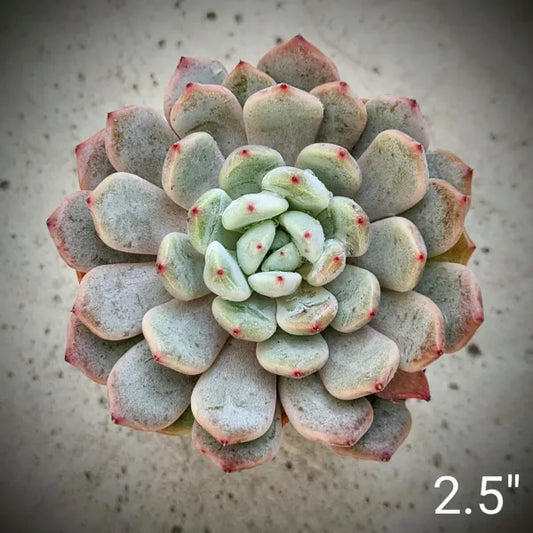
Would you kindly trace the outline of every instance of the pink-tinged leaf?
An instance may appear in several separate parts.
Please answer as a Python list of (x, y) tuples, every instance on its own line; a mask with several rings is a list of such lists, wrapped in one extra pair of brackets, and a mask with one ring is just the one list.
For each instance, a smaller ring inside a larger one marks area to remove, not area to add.
[(75, 151), (77, 163), (77, 170), (80, 189), (85, 190), (93, 190), (105, 177), (116, 171), (110, 162), (107, 155), (105, 147), (105, 129), (102, 129), (83, 142), (77, 145)]
[(273, 48), (264, 55), (258, 63), (258, 68), (268, 74), (278, 82), (284, 82), (304, 90), (309, 91), (318, 85), (333, 81), (339, 80), (339, 73), (334, 63), (317, 48), (307, 41), (300, 34), (290, 40)]
[(429, 174), (430, 178), (442, 179), (447, 181), (463, 194), (469, 196), (471, 195), (471, 190), (473, 173), (473, 169), (465, 163), (454, 154), (446, 150), (438, 149), (427, 150), (427, 159)]
[(398, 369), (394, 376), (387, 386), (381, 391), (375, 394), (380, 398), (390, 400), (404, 400), (412, 398), (422, 400), (429, 401), (431, 397), (430, 395), (429, 384), (425, 372), (421, 371), (417, 372), (405, 372)]
[(236, 97), (242, 106), (251, 95), (264, 88), (276, 85), (276, 81), (270, 76), (246, 62), (241, 60), (237, 65), (226, 77), (221, 84), (231, 91)]

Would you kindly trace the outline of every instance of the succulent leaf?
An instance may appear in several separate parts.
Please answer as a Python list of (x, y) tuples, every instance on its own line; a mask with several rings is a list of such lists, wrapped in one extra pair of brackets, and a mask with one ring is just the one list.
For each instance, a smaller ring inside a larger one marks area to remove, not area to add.
[(147, 342), (143, 340), (131, 348), (118, 361), (110, 372), (107, 382), (107, 391), (112, 420), (117, 424), (140, 430), (151, 431), (156, 431), (167, 427), (175, 421), (184, 413), (188, 406), (190, 397), (196, 380), (195, 376), (187, 376), (174, 371), (159, 364), (153, 359)]
[(226, 77), (221, 84), (235, 95), (242, 107), (248, 98), (253, 94), (262, 89), (276, 85), (276, 81), (269, 75), (246, 62), (241, 60), (231, 72)]
[(458, 190), (465, 195), (470, 196), (472, 183), (473, 169), (465, 163), (454, 154), (446, 150), (438, 149), (428, 150), (426, 154), (429, 174), (429, 178), (441, 179), (447, 181)]
[(321, 254), (314, 264), (306, 263), (299, 271), (307, 283), (314, 286), (321, 286), (331, 282), (343, 272), (346, 264), (346, 253), (343, 244), (339, 241), (335, 239), (330, 239), (325, 241), (323, 249)]
[(223, 347), (228, 337), (227, 333), (220, 327), (211, 312), (211, 305), (214, 299), (213, 294), (191, 302), (182, 302), (175, 299), (151, 309), (144, 315), (142, 322), (142, 328), (144, 336), (150, 347), (151, 352), (155, 361), (182, 374), (193, 375), (202, 373), (210, 367)]
[(255, 354), (255, 343), (230, 338), (212, 366), (201, 376), (193, 390), (191, 398), (191, 407), (196, 421), (223, 445), (234, 444), (251, 441), (260, 437), (267, 432), (273, 421), (276, 407), (276, 377), (263, 369), (257, 361)]
[(371, 425), (373, 417), (373, 411), (369, 402), (364, 397), (353, 400), (339, 400), (328, 393), (317, 374), (315, 373), (301, 379), (295, 379), (280, 377), (278, 381), (278, 386), (281, 403), (291, 423), (296, 431), (309, 440), (323, 442), (330, 445), (343, 446), (352, 446), (361, 438)]
[(236, 249), (237, 259), (242, 270), (247, 276), (256, 272), (269, 250), (273, 242), (276, 230), (276, 224), (271, 220), (266, 220), (253, 225), (241, 236), (237, 242)]
[(432, 257), (430, 261), (449, 262), (453, 262), (462, 264), (466, 266), (469, 260), (476, 248), (476, 246), (464, 228), (463, 232), (454, 246), (445, 252), (437, 256)]
[(291, 272), (297, 269), (302, 263), (302, 259), (296, 245), (292, 242), (289, 243), (277, 249), (268, 256), (263, 262), (260, 269), (264, 272), (275, 271)]
[(295, 292), (301, 284), (302, 278), (300, 274), (295, 272), (273, 271), (260, 272), (252, 275), (248, 279), (251, 288), (256, 292), (270, 298), (276, 298), (289, 295)]
[(273, 241), (271, 246), (271, 250), (277, 250), (288, 244), (292, 242), (291, 238), (285, 231), (278, 227)]
[(375, 394), (380, 398), (390, 400), (404, 400), (412, 398), (428, 401), (430, 400), (430, 393), (428, 381), (424, 371), (414, 372), (405, 372), (398, 369), (389, 384), (381, 391)]
[(194, 417), (191, 410), (190, 405), (179, 418), (175, 422), (157, 432), (169, 436), (181, 436), (191, 434), (194, 422)]
[(279, 216), (279, 222), (291, 237), (301, 256), (311, 262), (315, 262), (321, 255), (325, 241), (323, 228), (319, 222), (308, 214), (298, 211), (288, 211)]
[(102, 129), (81, 143), (76, 146), (75, 152), (77, 163), (77, 169), (79, 185), (81, 190), (92, 190), (110, 174), (116, 171), (110, 162), (105, 149), (105, 129)]

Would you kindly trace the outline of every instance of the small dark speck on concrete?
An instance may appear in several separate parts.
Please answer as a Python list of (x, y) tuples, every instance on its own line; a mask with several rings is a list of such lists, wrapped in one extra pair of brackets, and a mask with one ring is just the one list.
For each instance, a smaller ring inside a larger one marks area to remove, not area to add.
[(440, 467), (442, 464), (442, 455), (439, 453), (435, 453), (432, 458), (433, 465), (437, 468), (441, 468)]
[(10, 378), (14, 377), (14, 373), (12, 371), (8, 371), (7, 373), (7, 377)]
[(441, 422), (441, 427), (446, 430), (450, 429), (449, 428), (449, 425), (447, 421), (443, 419)]
[(80, 82), (84, 82), (85, 80), (85, 75), (82, 73), (78, 73), (78, 79)]
[(177, 8), (179, 8), (181, 5), (183, 1), (184, 0), (176, 0), (174, 3), (174, 7)]
[(213, 21), (217, 19), (217, 13), (213, 11), (210, 11), (206, 13), (206, 18), (209, 20)]
[(495, 133), (491, 132), (490, 131), (489, 136), (490, 140), (492, 141), (496, 141), (497, 139), (497, 137)]
[(160, 39), (157, 44), (158, 44), (159, 48), (164, 48), (166, 44), (166, 40), (164, 39)]
[(234, 15), (234, 19), (237, 24), (239, 24), (241, 23), (243, 19), (243, 15), (241, 13), (237, 13)]
[(44, 334), (47, 335), (50, 333), (50, 328), (46, 327), (44, 330)]
[(506, 454), (505, 456), (505, 460), (507, 461), (511, 461), (512, 459), (512, 455), (510, 454)]
[(474, 357), (483, 355), (482, 354), (482, 352), (476, 343), (471, 343), (467, 346), (467, 350), (468, 354)]
[(138, 91), (138, 86), (135, 82), (133, 85), (132, 83), (132, 88), (134, 91)]
[(452, 390), (459, 390), (459, 387), (457, 383), (453, 382), (449, 383), (449, 388)]
[(481, 248), (481, 252), (484, 253), (488, 253), (490, 252), (490, 248), (486, 246), (485, 246)]
[(293, 466), (291, 461), (287, 461), (285, 464), (285, 465), (288, 470), (292, 470)]
[(281, 37), (276, 37), (275, 39), (275, 43), (278, 44), (284, 43), (283, 42), (283, 38)]
[(178, 525), (174, 525), (171, 530), (171, 533), (182, 533), (183, 529), (182, 527)]
[(373, 68), (372, 66), (372, 71), (377, 74), (381, 74), (381, 71), (379, 67), (378, 66), (374, 66)]
[(92, 478), (91, 472), (89, 471), (84, 471), (84, 474), (87, 480), (87, 481), (91, 482)]
[(10, 181), (6, 180), (2, 180), (0, 183), (0, 189), (3, 190), (8, 190), (10, 187)]

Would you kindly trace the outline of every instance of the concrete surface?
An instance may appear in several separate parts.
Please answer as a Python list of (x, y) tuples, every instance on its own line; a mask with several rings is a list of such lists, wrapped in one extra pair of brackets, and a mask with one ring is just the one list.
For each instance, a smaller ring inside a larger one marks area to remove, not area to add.
[[(530, 517), (532, 469), (531, 384), (533, 361), (531, 317), (532, 283), (531, 70), (528, 48), (532, 28), (530, 11), (517, 2), (339, 1), (184, 1), (150, 2), (116, 0), (87, 2), (15, 2), (0, 22), (1, 51), (0, 212), (2, 262), (0, 391), (2, 488), (0, 527), (3, 531), (300, 532), (495, 531), (525, 523)], [(103, 387), (92, 384), (63, 361), (66, 322), (77, 284), (74, 273), (61, 263), (43, 223), (64, 195), (76, 188), (73, 147), (105, 124), (106, 112), (126, 104), (142, 103), (161, 108), (165, 85), (181, 54), (218, 57), (230, 68), (241, 58), (255, 63), (279, 38), (286, 39), (299, 32), (335, 59), (343, 76), (361, 96), (394, 93), (417, 98), (433, 129), (433, 145), (454, 151), (475, 168), (473, 202), (466, 226), (479, 247), (471, 264), (483, 288), (487, 320), (467, 350), (442, 358), (428, 370), (432, 393), (431, 403), (410, 402), (415, 424), (407, 442), (389, 464), (348, 461), (300, 438), (289, 428), (276, 461), (254, 470), (226, 476), (193, 449), (189, 439), (139, 433), (110, 424)], [(504, 508), (497, 516), (484, 516), (478, 508), (481, 476), (520, 473), (520, 487), (511, 491), (502, 483)], [(434, 488), (435, 479), (446, 474), (458, 477), (461, 489), (448, 507), (473, 508), (471, 516), (435, 516), (434, 511), (450, 487)]]

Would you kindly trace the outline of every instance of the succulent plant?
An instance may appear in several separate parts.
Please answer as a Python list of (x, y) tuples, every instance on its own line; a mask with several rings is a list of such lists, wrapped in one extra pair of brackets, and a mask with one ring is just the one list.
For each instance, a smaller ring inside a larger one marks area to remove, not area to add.
[(465, 265), (475, 247), (462, 226), (470, 204), (472, 169), (450, 152), (429, 148), (428, 128), (416, 100), (388, 95), (361, 100), (339, 76), (335, 64), (300, 35), (270, 50), (255, 67), (241, 60), (230, 74), (219, 61), (182, 56), (164, 97), (164, 115), (146, 106), (131, 106), (108, 113), (106, 127), (76, 147), (80, 191), (68, 195), (46, 222), (62, 259), (79, 273), (80, 284), (69, 321), (66, 360), (97, 383), (106, 384), (112, 421), (127, 427), (171, 435), (191, 434), (194, 446), (227, 472), (253, 467), (272, 459), (279, 448), (283, 424), (290, 423), (303, 437), (326, 444), (340, 456), (387, 461), (408, 435), (412, 420), (405, 404), (411, 398), (430, 400), (424, 369), (446, 352), (456, 352), (466, 344), (484, 319), (480, 290), (473, 274)]

